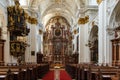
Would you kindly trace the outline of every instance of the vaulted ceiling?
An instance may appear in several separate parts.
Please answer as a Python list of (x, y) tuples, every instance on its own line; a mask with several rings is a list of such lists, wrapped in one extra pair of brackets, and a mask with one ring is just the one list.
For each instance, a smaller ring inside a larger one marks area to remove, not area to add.
[(45, 25), (46, 25), (46, 24), (50, 18), (54, 17), (55, 16), (61, 16), (67, 19), (70, 24), (73, 24), (74, 19), (77, 17), (78, 16), (76, 16), (80, 8), (81, 6), (82, 8), (82, 4), (83, 6), (86, 0), (20, 0), (21, 5), (25, 8), (27, 8), (38, 13), (40, 20), (41, 22), (42, 20), (42, 24)]

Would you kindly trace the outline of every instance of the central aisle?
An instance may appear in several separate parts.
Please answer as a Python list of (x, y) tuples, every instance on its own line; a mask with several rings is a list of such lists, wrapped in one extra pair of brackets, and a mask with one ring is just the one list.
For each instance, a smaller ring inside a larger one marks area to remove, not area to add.
[(53, 69), (55, 70), (50, 70), (43, 78), (42, 80), (72, 80), (68, 73), (64, 70), (58, 69)]

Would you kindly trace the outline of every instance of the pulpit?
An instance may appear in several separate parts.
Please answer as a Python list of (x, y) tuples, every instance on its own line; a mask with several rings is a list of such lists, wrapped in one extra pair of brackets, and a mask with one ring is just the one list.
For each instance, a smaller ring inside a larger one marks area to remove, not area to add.
[(28, 15), (20, 5), (19, 0), (14, 0), (15, 5), (13, 6), (8, 6), (7, 9), (7, 15), (8, 21), (7, 21), (8, 23), (7, 28), (8, 26), (8, 30), (10, 34), (10, 54), (18, 59), (18, 62), (22, 61), (20, 60), (24, 61), (25, 59), (25, 50), (28, 45), (29, 47), (29, 44), (27, 42), (27, 37), (30, 31), (30, 28), (27, 27), (27, 25), (26, 21), (32, 24), (37, 24), (37, 19), (32, 17)]

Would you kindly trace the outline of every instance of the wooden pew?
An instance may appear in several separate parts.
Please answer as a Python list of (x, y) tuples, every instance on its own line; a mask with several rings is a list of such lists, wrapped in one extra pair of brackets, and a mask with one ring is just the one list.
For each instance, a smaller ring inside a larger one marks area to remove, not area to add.
[(66, 64), (65, 66), (65, 70), (68, 72), (72, 79), (76, 79), (77, 80), (78, 76), (77, 78), (78, 70), (79, 68), (77, 64)]
[(26, 72), (23, 70), (20, 71), (20, 66), (0, 66), (0, 71), (1, 75), (0, 73), (1, 76), (3, 72), (6, 77), (8, 74), (13, 76), (12, 80), (27, 80), (29, 79), (24, 79), (24, 76), (27, 74), (23, 74)]
[(0, 66), (0, 80), (36, 80), (40, 78), (49, 71), (49, 65), (47, 64), (24, 64), (26, 65), (12, 66), (14, 65), (9, 66), (11, 65), (7, 66)]
[[(84, 73), (83, 74), (85, 74), (85, 76), (84, 77), (87, 76), (87, 79), (84, 79), (84, 80), (111, 80), (111, 77), (112, 75), (116, 75), (116, 72), (120, 69), (114, 67), (109, 67), (109, 66), (89, 66), (89, 67), (84, 69)], [(86, 69), (86, 70), (85, 70)], [(86, 74), (85, 73), (86, 73)]]
[(112, 80), (112, 76), (116, 75), (117, 71), (120, 70), (119, 68), (107, 66), (101, 66), (90, 64), (67, 64), (66, 67), (65, 66), (67, 72), (72, 76), (74, 76), (71, 74), (76, 74), (74, 78), (76, 80)]
[(37, 69), (37, 74), (39, 75), (37, 75), (39, 79), (43, 77), (49, 70), (49, 64), (37, 64), (39, 65)]

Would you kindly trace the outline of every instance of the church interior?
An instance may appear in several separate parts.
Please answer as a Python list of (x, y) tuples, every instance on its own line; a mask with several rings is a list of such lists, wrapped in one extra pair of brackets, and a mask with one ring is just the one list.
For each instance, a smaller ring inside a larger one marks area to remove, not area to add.
[(0, 80), (120, 80), (120, 22), (120, 0), (0, 0)]

